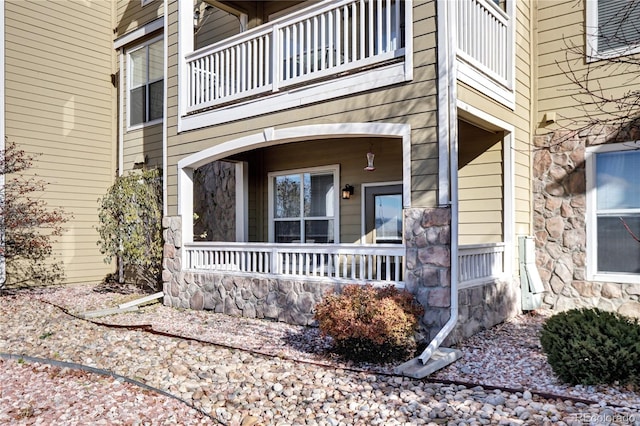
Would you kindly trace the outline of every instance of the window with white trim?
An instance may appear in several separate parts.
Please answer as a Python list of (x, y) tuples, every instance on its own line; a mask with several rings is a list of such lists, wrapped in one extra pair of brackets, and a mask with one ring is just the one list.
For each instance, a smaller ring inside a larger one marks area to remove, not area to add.
[(640, 201), (640, 151), (631, 143), (598, 147), (602, 149), (592, 151), (588, 157), (587, 162), (589, 184), (588, 189), (588, 208), (590, 220), (587, 221), (588, 230), (588, 266), (591, 279), (619, 282), (634, 282), (640, 280), (640, 240)]
[(152, 40), (142, 45), (135, 47), (127, 52), (128, 80), (128, 120), (129, 128), (159, 121), (163, 118), (164, 76), (163, 45), (162, 38)]
[(277, 243), (331, 243), (338, 242), (337, 208), (338, 204), (338, 167), (299, 170), (273, 173), (269, 173), (269, 219), (270, 241)]
[(640, 22), (637, 18), (640, 14), (640, 0), (588, 0), (586, 4), (587, 28), (587, 56), (592, 60), (616, 57), (640, 52)]

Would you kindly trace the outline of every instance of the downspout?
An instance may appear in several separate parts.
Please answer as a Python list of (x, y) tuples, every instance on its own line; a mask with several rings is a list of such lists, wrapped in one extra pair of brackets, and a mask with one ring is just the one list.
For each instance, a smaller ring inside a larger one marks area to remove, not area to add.
[(439, 111), (438, 116), (439, 136), (447, 141), (449, 160), (449, 198), (447, 202), (451, 207), (450, 242), (450, 280), (450, 318), (418, 358), (425, 365), (455, 326), (458, 318), (458, 215), (458, 142), (456, 101), (457, 95), (456, 86), (457, 80), (455, 63), (456, 59), (456, 51), (455, 28), (451, 22), (449, 5), (455, 2), (438, 0), (437, 4), (438, 26), (437, 30), (438, 52), (438, 69)]
[(122, 176), (124, 172), (124, 128), (127, 124), (127, 117), (124, 108), (124, 92), (125, 76), (123, 75), (124, 65), (124, 59), (125, 51), (123, 46), (119, 50), (119, 85), (118, 89), (119, 93), (119, 117), (120, 117), (118, 125), (118, 176)]
[(165, 0), (163, 13), (164, 15), (163, 42), (164, 77), (163, 100), (163, 111), (162, 134), (162, 214), (164, 218), (168, 214), (167, 177), (167, 172), (168, 168), (167, 161), (168, 157), (167, 148), (168, 144), (167, 137), (167, 121), (168, 107), (167, 103), (168, 95), (167, 85), (168, 65), (168, 22), (169, 18), (168, 9), (168, 1)]
[[(5, 39), (5, 5), (4, 1), (0, 1), (0, 89), (0, 153), (4, 156), (6, 146), (5, 145), (6, 132), (5, 127)], [(4, 217), (0, 217), (2, 224), (0, 228), (0, 249), (2, 253), (0, 257), (0, 288), (4, 287), (6, 280), (5, 245)], [(0, 173), (0, 193), (4, 195), (5, 178), (4, 173)], [(0, 198), (0, 202), (3, 202), (3, 198)]]

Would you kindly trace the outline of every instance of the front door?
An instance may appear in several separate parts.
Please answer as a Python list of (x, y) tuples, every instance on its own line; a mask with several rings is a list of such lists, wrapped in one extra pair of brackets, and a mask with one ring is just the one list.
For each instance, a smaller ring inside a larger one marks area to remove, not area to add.
[[(365, 242), (371, 244), (403, 244), (403, 238), (402, 232), (403, 222), (402, 199), (402, 185), (398, 184), (390, 184), (388, 185), (365, 186), (364, 191), (365, 203), (364, 207), (365, 225)], [(392, 260), (389, 264), (390, 267), (388, 271), (386, 267), (387, 263), (383, 261), (374, 265), (374, 269), (380, 266), (379, 276), (389, 278), (395, 276), (396, 268), (402, 268), (402, 266), (397, 264)], [(400, 278), (402, 275), (402, 269), (400, 269)]]
[(365, 243), (376, 244), (390, 243), (395, 244), (402, 244), (402, 225), (403, 221), (402, 208), (402, 185), (398, 184), (389, 185), (371, 186), (365, 187)]

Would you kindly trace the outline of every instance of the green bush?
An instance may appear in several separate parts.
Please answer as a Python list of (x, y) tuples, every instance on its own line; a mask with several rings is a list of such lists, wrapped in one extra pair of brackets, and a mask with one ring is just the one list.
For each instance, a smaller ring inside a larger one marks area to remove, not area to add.
[(140, 279), (154, 290), (158, 288), (160, 281), (163, 245), (161, 224), (162, 218), (162, 181), (158, 169), (152, 169), (117, 177), (105, 196), (99, 199), (99, 224), (97, 228), (100, 238), (97, 243), (100, 247), (100, 252), (105, 255), (105, 262), (110, 263), (114, 257), (118, 260), (119, 282), (124, 282), (124, 270), (129, 270), (136, 280)]
[(344, 287), (341, 294), (328, 294), (316, 307), (315, 316), (322, 334), (332, 337), (335, 351), (346, 358), (357, 361), (381, 362), (405, 359), (413, 354), (417, 348), (414, 333), (423, 309), (409, 292), (399, 290), (392, 286), (375, 288), (371, 285), (360, 285), (352, 284)]
[(573, 385), (580, 384), (586, 385), (603, 384), (640, 385), (640, 326), (637, 321), (617, 314), (596, 309), (583, 308), (563, 312), (550, 317), (543, 326), (540, 338), (543, 349), (554, 372), (562, 380)]

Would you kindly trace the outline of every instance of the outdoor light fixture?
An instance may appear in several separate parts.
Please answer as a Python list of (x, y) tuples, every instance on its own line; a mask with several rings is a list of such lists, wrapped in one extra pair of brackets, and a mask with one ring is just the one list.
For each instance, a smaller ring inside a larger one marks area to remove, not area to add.
[(352, 185), (346, 184), (345, 183), (345, 187), (342, 190), (342, 199), (350, 199), (351, 197), (354, 193), (354, 188)]
[(373, 171), (375, 170), (374, 163), (374, 158), (375, 156), (371, 149), (370, 149), (368, 153), (366, 154), (367, 158), (367, 166), (363, 169), (366, 171)]
[(199, 10), (195, 10), (194, 13), (194, 28), (197, 28), (199, 23), (200, 18), (200, 14), (201, 14)]

